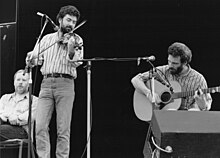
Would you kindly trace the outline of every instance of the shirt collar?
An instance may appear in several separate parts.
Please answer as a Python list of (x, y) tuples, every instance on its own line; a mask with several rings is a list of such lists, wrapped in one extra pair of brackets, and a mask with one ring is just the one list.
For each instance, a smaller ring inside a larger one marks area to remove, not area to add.
[[(9, 100), (15, 97), (16, 93), (14, 91), (14, 94), (13, 92), (9, 98)], [(29, 97), (29, 93), (27, 93), (25, 94), (23, 99), (28, 99)]]

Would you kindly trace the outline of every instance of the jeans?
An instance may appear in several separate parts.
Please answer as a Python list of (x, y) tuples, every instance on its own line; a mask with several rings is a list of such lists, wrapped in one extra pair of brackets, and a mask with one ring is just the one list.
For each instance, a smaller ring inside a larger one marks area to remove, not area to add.
[(37, 109), (36, 120), (36, 145), (37, 151), (39, 158), (50, 158), (50, 146), (49, 125), (54, 109), (56, 110), (57, 135), (56, 154), (57, 158), (69, 158), (70, 142), (70, 128), (72, 116), (72, 111), (75, 94), (74, 89), (74, 79), (63, 78), (59, 78), (45, 78), (42, 80)]

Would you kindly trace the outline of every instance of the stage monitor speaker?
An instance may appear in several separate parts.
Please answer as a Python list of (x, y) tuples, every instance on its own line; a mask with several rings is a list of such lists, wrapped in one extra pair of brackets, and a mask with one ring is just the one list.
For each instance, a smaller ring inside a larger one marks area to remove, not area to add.
[(169, 148), (173, 150), (170, 154), (163, 151), (160, 151), (160, 158), (220, 158), (220, 112), (214, 111), (174, 111), (154, 110), (151, 122), (151, 126), (152, 134), (156, 144), (163, 149)]

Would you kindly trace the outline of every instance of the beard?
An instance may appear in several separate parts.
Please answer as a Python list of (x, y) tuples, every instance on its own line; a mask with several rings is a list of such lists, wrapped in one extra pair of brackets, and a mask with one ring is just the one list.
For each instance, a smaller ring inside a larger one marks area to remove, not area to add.
[(61, 32), (64, 34), (69, 33), (74, 29), (70, 26), (64, 26), (62, 23), (61, 25)]
[(15, 88), (15, 90), (18, 94), (22, 94), (27, 93), (28, 90), (27, 87), (19, 86)]
[(178, 75), (182, 72), (183, 68), (183, 65), (180, 65), (177, 69), (171, 68), (169, 68), (170, 73), (173, 75)]

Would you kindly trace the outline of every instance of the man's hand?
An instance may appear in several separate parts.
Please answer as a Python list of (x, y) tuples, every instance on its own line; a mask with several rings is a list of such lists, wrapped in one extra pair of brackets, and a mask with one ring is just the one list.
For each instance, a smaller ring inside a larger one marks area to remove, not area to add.
[(63, 44), (67, 44), (69, 40), (71, 37), (72, 36), (68, 33), (64, 34), (62, 38), (62, 42)]
[(71, 60), (75, 54), (75, 49), (76, 41), (73, 35), (70, 39), (69, 37), (68, 46), (67, 44), (68, 48), (68, 53)]
[(33, 53), (32, 51), (30, 52), (28, 52), (25, 60), (27, 65), (29, 64)]
[(155, 103), (155, 105), (158, 109), (160, 106), (161, 101), (162, 102), (160, 98), (157, 93), (152, 94), (151, 92), (148, 92), (146, 95), (149, 100), (153, 103)]
[(198, 89), (195, 93), (194, 97), (197, 105), (198, 105), (199, 109), (201, 110), (205, 110), (207, 108), (206, 105), (206, 100), (205, 96), (202, 91), (201, 89)]
[(8, 117), (6, 115), (2, 114), (1, 113), (0, 118), (3, 122), (7, 122)]
[(15, 125), (19, 124), (16, 122), (18, 122), (17, 118), (18, 119), (17, 115), (13, 115), (9, 116), (9, 119), (8, 119), (10, 123), (10, 124)]
[(153, 94), (155, 95), (152, 95), (152, 100), (153, 102), (153, 98), (154, 96), (155, 102), (158, 106), (159, 104), (160, 106), (161, 101), (162, 102), (158, 94), (156, 93)]
[(34, 62), (36, 62), (33, 58), (33, 51), (29, 52), (28, 51), (25, 61), (27, 66), (30, 67), (35, 67), (33, 66), (37, 64)]

